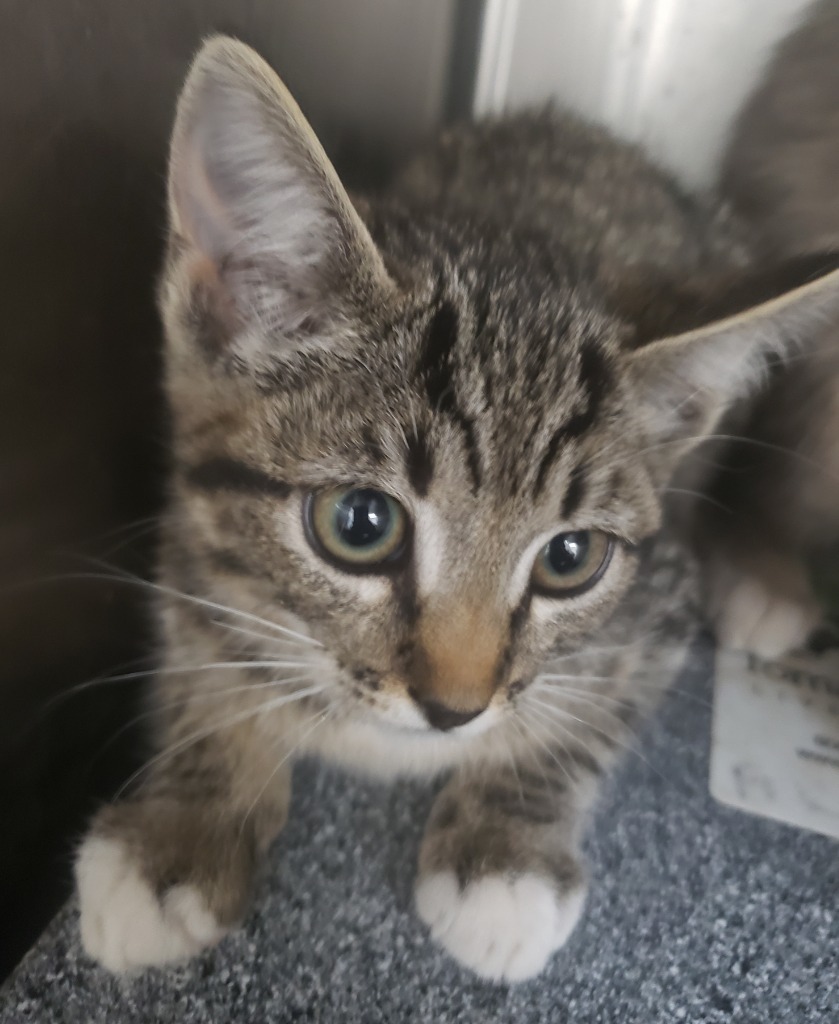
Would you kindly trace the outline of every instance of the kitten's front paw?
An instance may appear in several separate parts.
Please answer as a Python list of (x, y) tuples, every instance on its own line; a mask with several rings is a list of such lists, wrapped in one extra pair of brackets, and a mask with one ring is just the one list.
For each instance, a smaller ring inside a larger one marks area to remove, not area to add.
[(186, 959), (218, 941), (226, 932), (209, 908), (198, 889), (190, 884), (176, 884), (159, 896), (144, 877), (125, 844), (119, 840), (93, 835), (84, 842), (76, 862), (76, 876), (80, 907), (80, 931), (85, 951), (110, 971), (121, 972)]
[(253, 834), (240, 820), (229, 818), (213, 803), (186, 803), (167, 798), (148, 798), (105, 807), (97, 817), (77, 856), (75, 870), (80, 909), (81, 938), (86, 951), (111, 971), (127, 971), (185, 959), (216, 942), (241, 921), (248, 901), (255, 865)]
[(542, 970), (550, 956), (565, 943), (580, 918), (585, 900), (585, 885), (561, 895), (548, 878), (532, 873), (508, 877), (502, 874), (491, 874), (475, 879), (461, 889), (454, 872), (444, 871), (421, 878), (416, 888), (416, 904), (419, 915), (434, 936), (452, 956), (484, 978), (495, 981), (518, 982), (534, 976)]

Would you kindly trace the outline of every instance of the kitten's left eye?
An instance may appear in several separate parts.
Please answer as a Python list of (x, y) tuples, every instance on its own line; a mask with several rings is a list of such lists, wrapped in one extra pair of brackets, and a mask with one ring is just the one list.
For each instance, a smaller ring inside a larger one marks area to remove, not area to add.
[(588, 590), (602, 577), (612, 557), (614, 542), (609, 535), (599, 531), (576, 531), (556, 534), (540, 552), (535, 561), (532, 573), (532, 581), (537, 592), (552, 597), (571, 597)]
[(404, 551), (408, 532), (408, 518), (402, 506), (392, 497), (376, 489), (338, 487), (310, 495), (306, 500), (304, 515), (310, 542), (320, 554), (352, 571), (367, 571), (397, 560)]

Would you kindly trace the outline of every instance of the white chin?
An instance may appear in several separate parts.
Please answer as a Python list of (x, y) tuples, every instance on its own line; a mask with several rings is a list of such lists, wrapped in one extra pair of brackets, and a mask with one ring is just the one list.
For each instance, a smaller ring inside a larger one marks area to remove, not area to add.
[(464, 725), (454, 729), (450, 734), (462, 738), (471, 738), (481, 735), (486, 732), (499, 722), (502, 716), (500, 711), (494, 707), (488, 707), (487, 709)]
[(375, 709), (369, 718), (380, 728), (389, 731), (406, 732), (416, 736), (425, 735), (436, 739), (445, 738), (453, 742), (479, 736), (487, 731), (498, 722), (501, 716), (497, 708), (490, 707), (464, 725), (448, 730), (440, 730), (432, 727), (415, 705), (402, 703), (385, 708)]

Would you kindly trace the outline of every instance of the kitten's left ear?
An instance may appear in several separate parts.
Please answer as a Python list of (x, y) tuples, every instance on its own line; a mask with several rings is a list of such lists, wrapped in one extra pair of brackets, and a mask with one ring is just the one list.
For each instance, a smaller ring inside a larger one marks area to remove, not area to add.
[[(839, 269), (839, 257), (818, 257), (819, 275), (814, 274), (812, 263), (772, 275), (770, 289), (791, 274), (807, 282), (747, 310), (724, 317), (698, 329), (647, 344), (631, 355), (631, 370), (640, 388), (644, 427), (651, 442), (666, 446), (672, 466), (687, 449), (711, 432), (728, 406), (756, 391), (765, 378), (771, 357), (783, 359), (805, 348), (834, 317), (839, 329)], [(740, 289), (732, 286), (729, 305), (737, 308)]]
[(214, 327), (215, 339), (222, 333), (240, 362), (269, 362), (285, 349), (323, 344), (344, 314), (393, 290), (380, 256), (322, 148), (287, 89), (268, 65), (251, 48), (230, 38), (216, 37), (207, 42), (194, 60), (180, 99), (171, 145), (169, 180), (170, 223), (179, 250), (184, 254), (189, 287), (196, 286), (212, 315), (222, 322), (223, 332)]

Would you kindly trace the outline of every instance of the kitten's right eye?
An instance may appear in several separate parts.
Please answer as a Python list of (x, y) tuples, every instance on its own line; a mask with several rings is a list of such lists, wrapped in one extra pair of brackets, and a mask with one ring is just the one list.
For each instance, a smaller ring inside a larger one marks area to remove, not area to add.
[(398, 560), (404, 552), (408, 535), (408, 517), (401, 505), (392, 497), (376, 489), (339, 487), (309, 495), (305, 501), (304, 516), (308, 537), (314, 549), (325, 558), (350, 571), (374, 571)]

